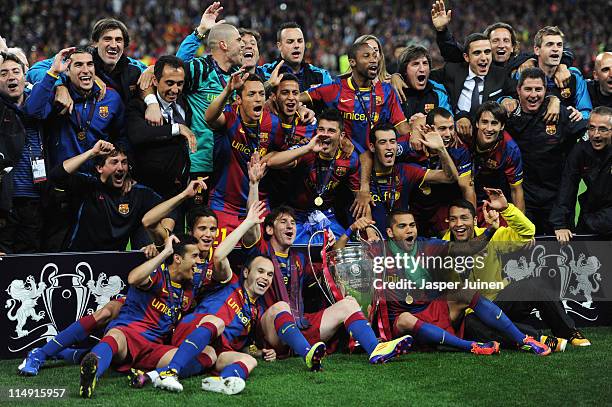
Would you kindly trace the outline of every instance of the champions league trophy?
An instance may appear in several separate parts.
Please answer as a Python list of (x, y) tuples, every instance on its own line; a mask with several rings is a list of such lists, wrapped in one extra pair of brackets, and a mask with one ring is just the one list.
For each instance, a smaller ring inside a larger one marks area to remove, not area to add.
[[(330, 303), (334, 303), (347, 296), (354, 297), (367, 315), (366, 311), (371, 302), (373, 291), (374, 274), (373, 269), (373, 259), (376, 254), (375, 245), (364, 240), (358, 233), (359, 243), (354, 245), (326, 253), (324, 248), (322, 253), (323, 271), (323, 283), (320, 282), (316, 272), (314, 275), (325, 296)], [(375, 230), (381, 240), (383, 257), (385, 248), (383, 238), (379, 230), (374, 226), (369, 226)], [(309, 262), (313, 264), (310, 255), (310, 241), (308, 247)], [(327, 243), (327, 235), (325, 235), (323, 248)], [(327, 233), (321, 231), (314, 233)]]
[(93, 273), (88, 263), (84, 262), (79, 262), (75, 268), (75, 273), (70, 273), (60, 274), (57, 265), (50, 263), (44, 266), (41, 272), (40, 281), (46, 282), (47, 288), (43, 296), (44, 304), (48, 315), (58, 332), (64, 329), (76, 320), (80, 319), (83, 315), (87, 306), (89, 298), (89, 290), (83, 282), (93, 279)]

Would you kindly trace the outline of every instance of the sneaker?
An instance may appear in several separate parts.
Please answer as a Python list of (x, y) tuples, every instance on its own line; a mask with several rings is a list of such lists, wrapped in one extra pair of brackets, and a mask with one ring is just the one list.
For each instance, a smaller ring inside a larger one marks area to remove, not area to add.
[(183, 388), (182, 384), (178, 381), (178, 371), (175, 369), (169, 369), (159, 373), (159, 376), (152, 380), (153, 386), (156, 387), (173, 392), (182, 392)]
[(551, 349), (547, 345), (537, 341), (533, 337), (527, 336), (523, 339), (523, 344), (521, 347), (522, 350), (529, 351), (541, 356), (546, 356), (551, 353)]
[(25, 376), (35, 376), (38, 374), (39, 370), (45, 363), (45, 358), (40, 348), (34, 348), (29, 352), (27, 356), (18, 367), (18, 374)]
[(202, 389), (206, 391), (221, 393), (228, 395), (233, 395), (242, 392), (245, 387), (245, 380), (239, 377), (232, 376), (232, 377), (223, 378), (219, 377), (209, 377), (202, 379)]
[(540, 337), (540, 342), (546, 345), (554, 352), (564, 352), (566, 348), (568, 341), (565, 339), (556, 337), (551, 335), (549, 336), (544, 335)]
[(577, 330), (574, 330), (571, 334), (569, 341), (573, 346), (578, 346), (582, 347), (587, 346), (591, 346), (591, 342), (585, 337), (584, 336), (581, 331)]
[(80, 384), (79, 393), (82, 398), (91, 398), (93, 395), (95, 389), (97, 378), (98, 359), (96, 355), (92, 353), (88, 353), (83, 359), (80, 366)]
[(151, 378), (143, 371), (135, 368), (131, 368), (129, 374), (128, 372), (129, 387), (134, 388), (141, 388), (145, 387), (149, 383), (151, 383)]
[(325, 355), (326, 351), (326, 346), (324, 342), (319, 342), (314, 344), (306, 355), (305, 360), (307, 367), (312, 371), (318, 371), (322, 370), (321, 362)]
[(406, 335), (391, 341), (379, 343), (370, 355), (369, 360), (370, 364), (381, 364), (386, 362), (399, 355), (407, 353), (413, 342), (413, 338), (409, 335)]
[(471, 352), (478, 355), (491, 355), (500, 353), (500, 344), (495, 341), (485, 343), (477, 342), (472, 343), (472, 347)]

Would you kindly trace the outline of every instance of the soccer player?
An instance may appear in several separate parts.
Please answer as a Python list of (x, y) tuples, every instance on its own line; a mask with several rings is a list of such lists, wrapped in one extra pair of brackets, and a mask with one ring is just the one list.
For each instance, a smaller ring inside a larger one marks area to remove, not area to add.
[(513, 203), (522, 211), (526, 210), (522, 185), (523, 175), (521, 153), (519, 147), (509, 134), (504, 131), (504, 127), (507, 120), (506, 110), (496, 102), (490, 101), (482, 104), (476, 112), (476, 134), (473, 141), (468, 140), (472, 155), (475, 190), (478, 202), (482, 202), (486, 197), (483, 186), (489, 186), (503, 190), (505, 194), (511, 194)]
[[(242, 239), (242, 243), (252, 256), (261, 255), (269, 257), (274, 265), (275, 274), (272, 286), (265, 298), (268, 305), (281, 300), (288, 304), (299, 328), (310, 344), (325, 342), (330, 350), (336, 350), (343, 326), (347, 333), (357, 340), (369, 356), (370, 363), (384, 363), (399, 354), (407, 352), (412, 342), (410, 336), (404, 336), (393, 341), (385, 342), (379, 344), (357, 301), (351, 297), (346, 297), (337, 302), (326, 307), (319, 303), (316, 312), (304, 313), (304, 303), (309, 300), (305, 290), (314, 282), (313, 273), (318, 271), (308, 265), (305, 254), (298, 252), (293, 248), (296, 234), (296, 218), (293, 209), (287, 206), (280, 206), (273, 209), (266, 217), (263, 223), (263, 228), (258, 224), (253, 226)], [(256, 188), (263, 172), (256, 162), (250, 167), (251, 188)], [(286, 353), (287, 348), (277, 341), (271, 343), (280, 354)], [(328, 245), (332, 246), (335, 241), (332, 236)], [(250, 197), (256, 198), (256, 193), (251, 193)]]
[(448, 183), (454, 183), (459, 179), (459, 175), (451, 157), (445, 147), (444, 142), (439, 134), (433, 131), (426, 133), (422, 141), (429, 153), (437, 157), (439, 168), (424, 168), (420, 165), (414, 164), (404, 164), (396, 162), (398, 148), (397, 137), (394, 127), (388, 123), (379, 123), (374, 128), (370, 136), (369, 148), (374, 157), (373, 171), (370, 180), (370, 189), (372, 193), (372, 218), (380, 227), (384, 227), (387, 217), (394, 209), (405, 208), (412, 204), (419, 188), (431, 188), (429, 184)]
[[(158, 255), (132, 270), (128, 276), (129, 289), (125, 304), (121, 309), (119, 316), (109, 324), (104, 337), (81, 362), (81, 374), (79, 394), (84, 398), (92, 398), (97, 381), (114, 361), (118, 371), (126, 371), (133, 367), (150, 370), (158, 366), (164, 366), (173, 356), (177, 348), (166, 344), (181, 313), (189, 310), (193, 297), (191, 286), (195, 266), (199, 256), (196, 238), (185, 235), (167, 237), (164, 248)], [(168, 264), (163, 263), (170, 258)]]
[[(380, 335), (391, 335), (395, 337), (410, 332), (418, 342), (425, 344), (449, 346), (464, 351), (484, 355), (499, 353), (499, 342), (480, 343), (463, 339), (463, 317), (465, 309), (470, 307), (481, 321), (506, 333), (524, 349), (544, 356), (551, 352), (549, 348), (522, 333), (499, 308), (483, 296), (466, 289), (445, 292), (424, 288), (427, 282), (436, 282), (447, 281), (439, 271), (417, 262), (412, 266), (407, 264), (402, 268), (387, 270), (386, 278), (392, 282), (394, 278), (404, 278), (413, 281), (420, 290), (397, 291), (387, 288), (380, 292), (374, 320), (381, 323), (384, 328)], [(495, 233), (495, 225), (489, 227), (479, 243), (470, 242), (466, 245), (451, 245), (438, 239), (419, 238), (414, 215), (406, 211), (399, 211), (390, 215), (388, 231), (389, 247), (394, 256), (407, 254), (430, 257), (464, 255), (478, 252), (478, 246), (482, 249)], [(495, 200), (487, 204), (487, 210), (501, 209)]]
[[(221, 372), (220, 377), (204, 379), (202, 385), (204, 390), (220, 392), (227, 394), (236, 394), (244, 388), (247, 376), (258, 364), (253, 357), (240, 351), (252, 343), (257, 324), (261, 322), (261, 328), (265, 338), (271, 344), (285, 343), (304, 359), (307, 367), (313, 370), (320, 370), (320, 365), (326, 349), (324, 343), (319, 342), (310, 346), (296, 325), (288, 304), (279, 301), (266, 309), (261, 298), (270, 287), (274, 278), (275, 269), (271, 259), (264, 255), (255, 255), (247, 262), (242, 277), (234, 274), (229, 284), (221, 287), (198, 304), (193, 313), (182, 319), (174, 333), (172, 342), (180, 347), (167, 366), (150, 374), (154, 385), (170, 391), (182, 391), (182, 386), (178, 380), (179, 375), (186, 376), (184, 368), (210, 344), (214, 347), (217, 353), (217, 363), (202, 357), (197, 358), (203, 369), (214, 366)], [(256, 200), (250, 208), (246, 218), (217, 248), (214, 255), (215, 267), (226, 269), (232, 273), (227, 257), (245, 233), (262, 222), (266, 204)], [(190, 374), (198, 373), (189, 368)]]
[(609, 51), (598, 54), (595, 60), (593, 75), (593, 80), (587, 81), (587, 88), (593, 107), (604, 106), (612, 108), (612, 52)]
[(306, 91), (315, 86), (323, 84), (328, 84), (332, 82), (332, 77), (325, 69), (309, 64), (304, 61), (305, 44), (304, 35), (300, 26), (294, 22), (288, 22), (281, 25), (277, 32), (277, 46), (280, 52), (279, 60), (265, 64), (261, 67), (265, 77), (264, 79), (269, 80), (276, 70), (276, 75), (281, 74), (289, 73), (294, 75), (298, 78), (300, 86), (300, 91)]
[(520, 149), (523, 163), (524, 179), (522, 184), (525, 195), (526, 215), (535, 225), (537, 235), (550, 235), (554, 233), (554, 229), (549, 220), (549, 216), (558, 194), (563, 168), (566, 158), (578, 139), (584, 135), (588, 123), (578, 114), (578, 121), (573, 120), (569, 112), (565, 109), (559, 110), (559, 118), (555, 124), (545, 123), (544, 116), (548, 105), (554, 96), (545, 99), (546, 89), (546, 78), (544, 72), (538, 68), (528, 68), (521, 73), (517, 89), (520, 105), (509, 116), (504, 129), (509, 133)]
[(568, 157), (563, 171), (558, 199), (550, 215), (550, 220), (554, 227), (557, 240), (563, 243), (569, 242), (573, 237), (574, 211), (578, 189), (581, 180), (585, 182), (587, 189), (580, 197), (580, 214), (576, 231), (580, 233), (592, 233), (604, 236), (612, 236), (612, 109), (603, 105), (593, 109), (588, 122), (587, 133), (590, 141), (581, 142), (574, 146)]
[[(554, 351), (562, 351), (567, 341), (576, 346), (587, 346), (591, 344), (576, 327), (573, 321), (566, 313), (562, 303), (528, 279), (507, 283), (502, 290), (492, 288), (479, 290), (482, 295), (494, 302), (514, 321), (524, 322), (534, 308), (539, 310), (542, 321), (550, 327), (556, 338), (551, 336), (547, 342)], [(494, 208), (494, 213), (484, 213), (488, 224), (496, 228), (495, 234), (491, 237), (491, 242), (487, 247), (487, 253), (482, 264), (474, 266), (467, 278), (471, 281), (494, 282), (504, 282), (502, 275), (502, 256), (507, 253), (519, 250), (533, 240), (536, 230), (534, 225), (514, 204), (509, 204), (501, 190), (487, 188), (488, 202), (485, 206), (485, 211), (490, 212), (487, 207)], [(484, 229), (475, 226), (476, 213), (473, 205), (466, 201), (458, 200), (451, 203), (448, 216), (450, 227), (442, 239), (458, 242), (467, 242), (484, 233)], [(507, 226), (498, 226), (501, 217), (505, 220)]]
[[(339, 111), (330, 109), (318, 116), (318, 124), (316, 136), (312, 138), (308, 144), (290, 150), (272, 153), (266, 160), (268, 167), (273, 169), (293, 167), (292, 176), (298, 181), (295, 186), (293, 195), (289, 199), (290, 206), (296, 209), (297, 232), (296, 243), (307, 243), (314, 232), (329, 227), (335, 235), (340, 236), (344, 230), (336, 218), (334, 203), (340, 186), (345, 186), (355, 193), (359, 188), (359, 159), (351, 143), (344, 143), (343, 120)], [(318, 236), (312, 241), (318, 243), (322, 242), (322, 236)]]
[(337, 109), (341, 112), (344, 119), (343, 131), (348, 139), (353, 143), (359, 155), (368, 149), (367, 143), (370, 132), (374, 125), (379, 122), (389, 122), (396, 126), (399, 135), (409, 135), (408, 123), (402, 111), (397, 94), (390, 84), (378, 81), (374, 84), (373, 82), (378, 73), (379, 60), (375, 52), (367, 42), (354, 43), (349, 49), (348, 56), (352, 72), (350, 77), (338, 79), (331, 84), (319, 86), (302, 93), (299, 100), (303, 103), (311, 103)]
[[(211, 103), (205, 115), (207, 121), (212, 128), (222, 133), (217, 141), (228, 156), (227, 162), (221, 163), (219, 179), (210, 194), (210, 206), (215, 212), (219, 220), (219, 229), (227, 234), (237, 227), (240, 222), (239, 217), (245, 215), (247, 211), (248, 182), (247, 165), (253, 153), (257, 151), (262, 156), (273, 150), (283, 150), (285, 146), (281, 122), (277, 116), (264, 109), (265, 97), (264, 83), (258, 76), (240, 71), (233, 75), (221, 94)], [(237, 91), (236, 105), (224, 109), (233, 90)], [(260, 200), (265, 201), (267, 197), (263, 191), (260, 195)]]

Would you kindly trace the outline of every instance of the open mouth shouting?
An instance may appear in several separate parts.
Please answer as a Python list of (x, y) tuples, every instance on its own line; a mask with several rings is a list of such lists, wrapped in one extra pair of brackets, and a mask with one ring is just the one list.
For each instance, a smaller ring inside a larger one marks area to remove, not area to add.
[(478, 62), (477, 67), (478, 72), (477, 73), (482, 76), (487, 74), (488, 72), (489, 67), (490, 63), (487, 61), (480, 61), (482, 62)]
[(378, 73), (378, 63), (370, 63), (367, 68), (368, 76), (369, 79), (375, 79)]
[(263, 110), (263, 105), (261, 104), (255, 104), (253, 107), (253, 111), (255, 118), (259, 119), (261, 117)]
[(425, 87), (427, 80), (427, 75), (425, 74), (418, 74), (416, 77), (416, 84), (415, 84), (418, 89), (421, 89)]
[(90, 74), (83, 74), (78, 76), (79, 82), (80, 80), (81, 87), (87, 89), (92, 87), (93, 85), (93, 76)]
[(542, 99), (540, 96), (528, 96), (526, 100), (526, 106), (528, 111), (536, 111), (539, 107), (541, 103)]
[(394, 164), (395, 158), (395, 154), (393, 151), (389, 150), (384, 153), (384, 160), (383, 164), (386, 166), (391, 166)]
[(266, 279), (257, 279), (256, 282), (257, 291), (259, 291), (258, 294), (263, 294), (269, 287), (271, 283), (271, 281)]
[(590, 139), (593, 149), (598, 150), (605, 148), (606, 144), (605, 139), (598, 135), (596, 135)]
[(559, 64), (561, 60), (561, 54), (556, 52), (552, 52), (549, 57), (549, 61), (554, 65)]
[(297, 108), (297, 102), (295, 101), (286, 101), (284, 104), (284, 113), (289, 116), (294, 114), (296, 112)]
[(302, 52), (298, 50), (293, 50), (295, 51), (292, 51), (290, 55), (291, 55), (292, 60), (296, 61), (296, 62), (301, 60), (302, 56)]

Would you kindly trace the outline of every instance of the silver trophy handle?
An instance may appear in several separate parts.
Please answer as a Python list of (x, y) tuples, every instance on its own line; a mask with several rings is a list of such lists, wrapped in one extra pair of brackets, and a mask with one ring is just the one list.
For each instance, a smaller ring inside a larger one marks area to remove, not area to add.
[[(328, 284), (326, 280), (324, 284), (327, 286), (327, 290), (323, 288), (322, 284), (317, 276), (315, 269), (314, 264), (311, 257), (311, 251), (312, 241), (315, 236), (320, 233), (325, 233), (322, 229), (312, 234), (308, 242), (307, 250), (309, 262), (312, 268), (315, 279), (323, 294), (330, 304), (334, 304), (336, 302), (327, 295), (327, 291), (331, 293), (331, 290)], [(325, 280), (324, 277), (323, 276), (323, 280)]]

